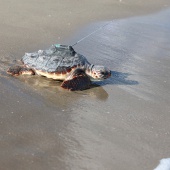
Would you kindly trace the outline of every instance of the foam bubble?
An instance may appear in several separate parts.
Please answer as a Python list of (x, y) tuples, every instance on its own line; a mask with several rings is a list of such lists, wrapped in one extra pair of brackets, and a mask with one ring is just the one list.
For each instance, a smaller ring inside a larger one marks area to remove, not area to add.
[(153, 170), (170, 170), (170, 158), (165, 158), (161, 160), (160, 159), (160, 164)]

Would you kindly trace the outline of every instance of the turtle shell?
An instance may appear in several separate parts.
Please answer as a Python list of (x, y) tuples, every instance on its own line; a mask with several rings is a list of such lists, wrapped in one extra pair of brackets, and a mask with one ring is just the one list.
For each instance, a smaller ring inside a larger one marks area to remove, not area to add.
[(35, 70), (40, 70), (44, 72), (54, 73), (63, 73), (67, 72), (73, 68), (78, 67), (82, 67), (86, 65), (84, 64), (89, 64), (85, 57), (84, 56), (77, 53), (74, 50), (71, 46), (59, 45), (53, 45), (47, 50), (40, 50), (37, 52), (31, 53), (27, 53), (22, 57), (22, 61), (27, 67), (32, 68)]

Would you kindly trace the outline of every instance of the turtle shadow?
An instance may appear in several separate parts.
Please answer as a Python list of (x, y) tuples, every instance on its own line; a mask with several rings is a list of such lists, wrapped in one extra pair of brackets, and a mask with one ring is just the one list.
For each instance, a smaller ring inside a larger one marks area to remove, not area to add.
[[(15, 77), (25, 83), (31, 87), (33, 87), (37, 93), (39, 93), (45, 97), (53, 103), (58, 103), (62, 106), (65, 105), (67, 106), (70, 101), (74, 101), (78, 100), (79, 97), (83, 95), (84, 96), (89, 96), (92, 98), (94, 98), (103, 101), (107, 100), (109, 95), (107, 92), (108, 91), (104, 89), (103, 86), (108, 85), (137, 85), (139, 84), (138, 81), (133, 80), (129, 80), (128, 77), (134, 74), (126, 73), (125, 73), (114, 71), (111, 72), (112, 76), (110, 78), (100, 82), (101, 81), (93, 82), (92, 84), (90, 88), (90, 89), (85, 90), (81, 91), (76, 91), (73, 93), (68, 92), (68, 91), (63, 89), (60, 87), (61, 83), (61, 81), (57, 81), (50, 79), (45, 78), (41, 76), (35, 76), (37, 75), (31, 76), (26, 76), (28, 75), (23, 76)], [(75, 98), (74, 99), (74, 100), (71, 99)]]
[(134, 75), (129, 73), (124, 73), (115, 71), (111, 71), (111, 76), (110, 78), (100, 82), (94, 82), (93, 84), (94, 88), (96, 86), (113, 85), (138, 85), (139, 83), (138, 81), (134, 80), (129, 80), (128, 77), (132, 75)]

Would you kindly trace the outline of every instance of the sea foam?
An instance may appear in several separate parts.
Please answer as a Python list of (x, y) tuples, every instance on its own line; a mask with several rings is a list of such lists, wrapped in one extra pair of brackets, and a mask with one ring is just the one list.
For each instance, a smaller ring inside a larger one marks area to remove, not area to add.
[(170, 170), (170, 158), (165, 158), (161, 160), (160, 159), (160, 164), (153, 170)]

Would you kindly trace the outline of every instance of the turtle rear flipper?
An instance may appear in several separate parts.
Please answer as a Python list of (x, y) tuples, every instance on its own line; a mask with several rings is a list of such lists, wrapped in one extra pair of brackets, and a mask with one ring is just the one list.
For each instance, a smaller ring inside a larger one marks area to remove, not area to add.
[(90, 79), (82, 69), (78, 68), (77, 68), (61, 85), (61, 87), (64, 87), (62, 88), (67, 89), (73, 91), (78, 90), (82, 90), (90, 88), (91, 81), (90, 80)]
[(35, 73), (32, 69), (22, 66), (14, 66), (10, 67), (7, 71), (7, 73), (14, 76), (23, 75), (34, 75)]

